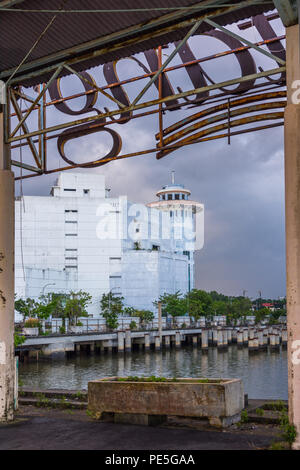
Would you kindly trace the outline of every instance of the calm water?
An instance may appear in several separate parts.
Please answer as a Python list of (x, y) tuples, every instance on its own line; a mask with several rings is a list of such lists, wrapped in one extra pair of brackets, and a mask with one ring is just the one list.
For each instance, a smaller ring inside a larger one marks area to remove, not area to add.
[(275, 352), (262, 352), (250, 355), (247, 348), (239, 349), (235, 346), (230, 346), (227, 352), (220, 352), (215, 348), (210, 348), (208, 354), (203, 354), (200, 350), (187, 347), (177, 351), (173, 349), (169, 351), (142, 353), (144, 352), (133, 352), (124, 356), (116, 354), (108, 355), (83, 355), (68, 359), (49, 362), (29, 363), (21, 363), (19, 373), (24, 385), (28, 387), (69, 389), (86, 389), (88, 381), (106, 376), (151, 375), (170, 377), (209, 377), (233, 378), (238, 377), (243, 379), (245, 392), (249, 394), (249, 398), (287, 399), (287, 351)]

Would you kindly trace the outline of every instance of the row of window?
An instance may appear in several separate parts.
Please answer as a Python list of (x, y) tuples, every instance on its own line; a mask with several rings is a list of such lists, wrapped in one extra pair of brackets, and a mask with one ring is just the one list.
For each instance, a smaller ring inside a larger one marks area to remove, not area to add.
[(188, 200), (188, 195), (186, 194), (177, 194), (171, 193), (173, 194), (164, 194), (160, 196), (160, 200)]

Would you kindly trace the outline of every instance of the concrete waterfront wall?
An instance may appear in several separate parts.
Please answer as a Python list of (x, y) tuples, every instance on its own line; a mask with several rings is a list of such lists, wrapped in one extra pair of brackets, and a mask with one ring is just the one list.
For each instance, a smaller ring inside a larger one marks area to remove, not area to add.
[[(91, 354), (95, 353), (116, 352), (129, 354), (133, 349), (143, 351), (168, 349), (172, 347), (178, 349), (185, 345), (190, 345), (196, 348), (200, 348), (204, 353), (210, 347), (216, 347), (221, 350), (226, 350), (231, 344), (235, 336), (238, 348), (247, 348), (251, 351), (262, 351), (269, 347), (271, 351), (279, 351), (281, 346), (286, 349), (287, 335), (286, 327), (277, 326), (277, 328), (255, 328), (246, 336), (244, 328), (229, 328), (221, 327), (215, 328), (169, 329), (163, 329), (160, 335), (158, 330), (146, 331), (133, 331), (129, 330), (106, 333), (98, 333), (64, 335), (29, 337), (17, 351), (21, 357), (25, 355), (33, 359), (49, 358), (70, 353), (78, 354), (85, 351)], [(245, 338), (249, 339), (247, 344)]]
[(199, 379), (186, 378), (179, 379), (175, 382), (168, 381), (162, 382), (138, 382), (120, 381), (116, 377), (88, 382), (88, 409), (99, 418), (108, 413), (113, 415), (118, 422), (121, 414), (124, 422), (136, 422), (139, 417), (139, 424), (149, 424), (149, 416), (178, 416), (207, 418), (211, 425), (225, 427), (240, 420), (240, 413), (244, 406), (244, 393), (242, 381), (238, 379), (207, 379), (201, 383)]

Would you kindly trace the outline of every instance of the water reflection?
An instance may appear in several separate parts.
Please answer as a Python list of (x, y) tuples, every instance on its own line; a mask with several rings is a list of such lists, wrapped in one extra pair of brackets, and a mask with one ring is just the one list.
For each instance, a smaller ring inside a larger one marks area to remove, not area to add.
[(245, 391), (252, 398), (287, 399), (287, 351), (275, 352), (262, 352), (250, 355), (247, 348), (239, 349), (235, 346), (230, 346), (227, 351), (210, 348), (208, 352), (203, 352), (199, 349), (187, 347), (179, 350), (174, 349), (158, 352), (133, 352), (124, 356), (120, 354), (90, 355), (92, 356), (82, 355), (69, 359), (58, 361), (20, 364), (19, 374), (25, 386), (42, 388), (86, 389), (88, 381), (105, 376), (152, 375), (171, 377), (239, 377), (243, 379)]

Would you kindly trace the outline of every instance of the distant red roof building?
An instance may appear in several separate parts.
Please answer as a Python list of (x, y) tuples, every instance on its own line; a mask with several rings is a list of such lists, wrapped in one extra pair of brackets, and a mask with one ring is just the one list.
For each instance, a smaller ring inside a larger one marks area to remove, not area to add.
[(275, 306), (271, 303), (263, 303), (262, 306), (267, 308), (271, 308)]

